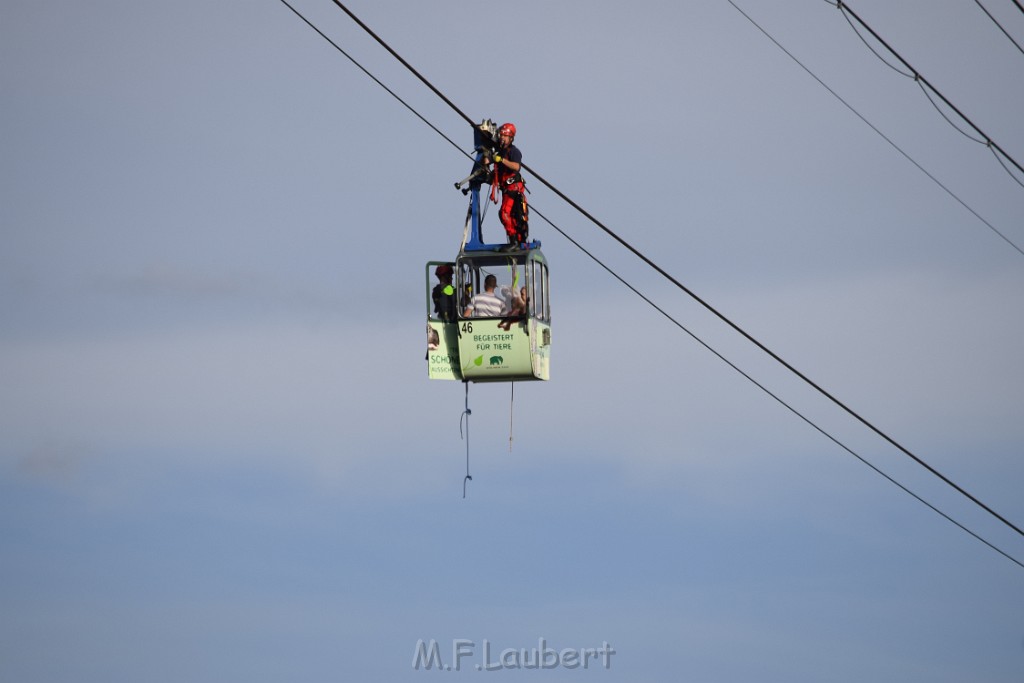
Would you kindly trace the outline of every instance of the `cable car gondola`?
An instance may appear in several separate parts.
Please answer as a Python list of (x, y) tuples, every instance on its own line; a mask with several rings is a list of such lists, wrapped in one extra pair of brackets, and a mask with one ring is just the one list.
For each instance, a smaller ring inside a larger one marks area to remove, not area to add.
[[(482, 242), (479, 189), (489, 178), (484, 152), (493, 142), (494, 126), (488, 121), (473, 130), (477, 155), (471, 175), (455, 186), (469, 185), (463, 192), (470, 195), (468, 228), (456, 261), (429, 261), (426, 266), (426, 300), (428, 316), (428, 374), (431, 379), (490, 382), (548, 380), (551, 342), (550, 294), (548, 264), (536, 240), (523, 244), (489, 244)], [(493, 316), (467, 315), (472, 294), (484, 291), (488, 276), (494, 275), (497, 284), (493, 292), (506, 302), (501, 314)]]

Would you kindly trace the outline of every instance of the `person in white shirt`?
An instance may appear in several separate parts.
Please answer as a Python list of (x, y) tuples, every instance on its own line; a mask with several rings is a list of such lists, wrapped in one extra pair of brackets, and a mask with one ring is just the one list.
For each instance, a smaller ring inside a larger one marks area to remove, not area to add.
[(474, 295), (471, 300), (464, 313), (464, 317), (497, 317), (501, 315), (504, 308), (504, 302), (494, 292), (497, 285), (496, 276), (492, 274), (486, 276), (484, 281), (485, 291)]

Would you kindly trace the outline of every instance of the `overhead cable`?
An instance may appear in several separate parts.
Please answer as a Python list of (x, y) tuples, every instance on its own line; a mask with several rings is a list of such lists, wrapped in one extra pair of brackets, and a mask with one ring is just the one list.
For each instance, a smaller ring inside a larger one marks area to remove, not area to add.
[(538, 216), (578, 249), (656, 311), (729, 367), (805, 423), (885, 479), (966, 533), (1024, 569), (1024, 563), (995, 545), (949, 515), (865, 458), (808, 417), (733, 362), (692, 331), (626, 280), (560, 228), (534, 207), (530, 206), (532, 213)]
[[(1008, 236), (983, 217), (935, 176), (926, 169), (870, 121), (802, 62), (747, 13), (732, 1), (728, 0), (732, 6), (777, 47), (871, 129), (958, 203), (962, 206), (1017, 252), (1024, 256), (1024, 248), (1018, 245)], [(830, 0), (825, 0), (831, 4), (835, 4)], [(1003, 163), (997, 154), (997, 160)], [(883, 62), (888, 63), (880, 56)]]
[[(880, 437), (986, 512), (1023, 537), (1024, 532), (1018, 527), (903, 446), (801, 372), (679, 281), (626, 241), (532, 169), (523, 163), (523, 167), (554, 193), (629, 251), (715, 316), (818, 392)], [(467, 116), (424, 77), (403, 59), (338, 0), (331, 0), (339, 7), (431, 90), (472, 126), (474, 121)]]
[(981, 9), (1013, 44), (1023, 55), (1024, 53), (1024, 49), (1000, 23), (984, 6), (979, 0), (975, 0), (975, 2)]
[[(1024, 167), (1011, 156), (936, 88), (918, 71), (886, 42), (881, 36), (857, 15), (847, 2), (840, 0), (833, 2), (826, 0), (833, 4), (847, 17), (851, 17), (862, 27), (907, 69), (912, 73), (904, 74), (913, 79), (940, 99), (946, 107), (950, 109), (983, 139), (978, 141), (996, 152), (1017, 169), (1019, 173), (1024, 174)], [(1015, 175), (1010, 174), (1018, 183), (1024, 185)]]
[[(735, 331), (867, 428), (962, 495), (1024, 538), (1024, 531), (943, 474), (851, 408), (754, 337), (744, 329), (698, 295), (613, 231), (525, 163), (521, 165), (550, 190), (655, 271)], [(338, 0), (331, 0), (362, 27), (370, 35), (458, 114), (471, 125), (476, 124), (431, 83), (409, 64), (391, 47), (371, 30)]]
[(436, 95), (467, 122), (471, 125), (475, 125), (475, 121), (470, 118), (428, 80), (424, 77), (398, 53), (393, 49), (343, 4), (338, 0), (332, 0), (336, 6), (346, 13), (349, 17), (405, 67)]
[(286, 0), (279, 0), (292, 12), (364, 73), (428, 126), (458, 149), (460, 147), (443, 133), (392, 90), (358, 62), (342, 48), (297, 10)]

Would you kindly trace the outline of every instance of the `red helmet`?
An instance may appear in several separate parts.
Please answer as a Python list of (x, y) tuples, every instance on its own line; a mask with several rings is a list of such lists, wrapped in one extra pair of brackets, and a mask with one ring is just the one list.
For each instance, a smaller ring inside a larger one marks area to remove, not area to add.
[(439, 277), (444, 276), (450, 276), (454, 273), (452, 267), (448, 264), (440, 264), (435, 270), (435, 275)]
[(514, 138), (516, 134), (516, 128), (514, 124), (510, 123), (504, 123), (499, 129), (499, 135), (507, 135), (512, 138)]

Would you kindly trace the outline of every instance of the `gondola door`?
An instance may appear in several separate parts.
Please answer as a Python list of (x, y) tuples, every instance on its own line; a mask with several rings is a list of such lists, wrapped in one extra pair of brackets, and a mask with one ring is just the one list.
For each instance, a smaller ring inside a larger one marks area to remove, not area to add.
[(426, 265), (427, 349), (428, 375), (430, 379), (463, 380), (459, 355), (459, 314), (460, 296), (455, 290), (453, 282), (455, 263), (432, 261)]

